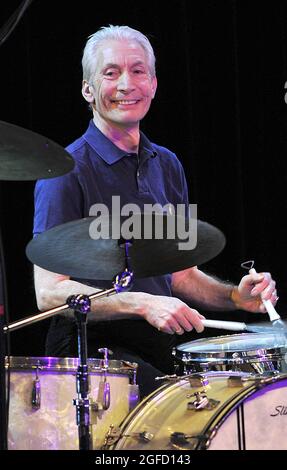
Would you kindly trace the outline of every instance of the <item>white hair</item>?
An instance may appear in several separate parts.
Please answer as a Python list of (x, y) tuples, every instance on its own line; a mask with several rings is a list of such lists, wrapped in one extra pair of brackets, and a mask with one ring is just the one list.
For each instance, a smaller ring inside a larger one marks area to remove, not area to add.
[(96, 60), (96, 53), (97, 49), (102, 42), (106, 40), (128, 40), (137, 42), (144, 50), (148, 59), (149, 69), (152, 76), (155, 76), (155, 57), (153, 49), (149, 40), (144, 34), (128, 26), (116, 26), (110, 25), (106, 27), (103, 27), (95, 33), (90, 36), (89, 37), (84, 49), (82, 61), (83, 75), (83, 79), (89, 82), (95, 70)]

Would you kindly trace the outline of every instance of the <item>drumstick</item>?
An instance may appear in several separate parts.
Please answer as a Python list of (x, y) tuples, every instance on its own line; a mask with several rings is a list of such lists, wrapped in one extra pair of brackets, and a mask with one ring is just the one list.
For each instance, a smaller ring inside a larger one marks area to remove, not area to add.
[[(262, 302), (264, 305), (269, 316), (271, 322), (278, 321), (278, 320), (282, 321), (280, 316), (275, 309), (270, 299), (266, 300), (262, 298), (262, 294), (261, 293), (261, 298)], [(250, 274), (257, 274), (256, 270), (252, 267), (249, 271)]]
[(216, 320), (202, 319), (202, 324), (203, 322), (204, 327), (208, 327), (213, 328), (230, 330), (235, 331), (245, 331), (247, 330), (247, 326), (246, 324), (242, 322), (238, 322), (226, 321)]
[(287, 326), (280, 318), (280, 321), (277, 320), (272, 322), (270, 327), (270, 323), (266, 324), (267, 323), (261, 324), (248, 324), (241, 322), (237, 322), (217, 320), (202, 319), (202, 324), (203, 322), (204, 327), (207, 327), (219, 329), (237, 331), (246, 331), (254, 333), (269, 333), (275, 335), (282, 334), (287, 335)]
[[(261, 300), (265, 307), (270, 319), (272, 325), (279, 327), (279, 330), (274, 329), (273, 327), (269, 327), (265, 325), (253, 325), (240, 322), (227, 321), (215, 320), (202, 319), (202, 324), (206, 327), (236, 331), (247, 331), (257, 333), (266, 333), (268, 332), (277, 334), (278, 332), (286, 334), (287, 332), (287, 326), (276, 311), (270, 299), (266, 300), (262, 298), (262, 293), (261, 296)], [(248, 261), (240, 265), (244, 268), (248, 269), (250, 274), (258, 274), (253, 266), (255, 261)], [(249, 269), (250, 265), (252, 267)]]
[[(277, 324), (285, 327), (285, 325), (280, 316), (275, 309), (270, 299), (266, 300), (262, 298), (262, 294), (261, 293), (261, 298), (262, 302), (265, 307), (268, 314), (271, 322), (277, 322)], [(241, 267), (248, 270), (250, 274), (257, 274), (257, 273), (254, 267), (254, 260), (250, 260), (245, 262), (241, 263)]]

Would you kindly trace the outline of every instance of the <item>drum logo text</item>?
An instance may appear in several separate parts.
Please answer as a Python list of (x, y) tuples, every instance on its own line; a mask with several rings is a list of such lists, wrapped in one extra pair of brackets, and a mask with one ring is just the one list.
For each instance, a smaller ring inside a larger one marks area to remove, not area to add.
[(287, 415), (287, 406), (279, 405), (275, 407), (275, 409), (276, 413), (269, 415), (272, 417), (278, 416)]

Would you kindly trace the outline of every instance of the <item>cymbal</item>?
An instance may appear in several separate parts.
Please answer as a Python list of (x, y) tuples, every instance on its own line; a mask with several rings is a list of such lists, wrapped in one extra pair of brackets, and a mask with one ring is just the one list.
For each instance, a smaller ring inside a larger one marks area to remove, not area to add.
[[(68, 275), (75, 278), (94, 280), (111, 280), (117, 274), (125, 269), (125, 251), (120, 241), (131, 239), (131, 245), (129, 249), (129, 266), (137, 278), (156, 276), (174, 272), (205, 263), (221, 252), (225, 245), (225, 237), (219, 229), (205, 222), (194, 219), (180, 219), (191, 224), (188, 226), (197, 229), (191, 231), (190, 241), (197, 242), (195, 248), (188, 249), (179, 232), (179, 218), (167, 215), (153, 215), (153, 227), (159, 227), (160, 220), (163, 225), (162, 238), (157, 238), (154, 228), (151, 239), (143, 238), (144, 231), (149, 224), (146, 214), (133, 215), (134, 228), (141, 224), (139, 238), (134, 238), (123, 235), (126, 218), (121, 217), (118, 223), (110, 217), (101, 217), (101, 234), (106, 234), (101, 238), (95, 239), (95, 226), (99, 221), (99, 217), (89, 217), (69, 222), (52, 228), (42, 233), (29, 242), (26, 248), (27, 257), (33, 263), (43, 268), (56, 273)], [(176, 218), (175, 229), (176, 236), (171, 237), (169, 230)]]
[(56, 143), (45, 137), (28, 130), (6, 122), (0, 121), (0, 180), (33, 180), (45, 178), (50, 178), (63, 175), (73, 169), (74, 165), (74, 160), (66, 150)]

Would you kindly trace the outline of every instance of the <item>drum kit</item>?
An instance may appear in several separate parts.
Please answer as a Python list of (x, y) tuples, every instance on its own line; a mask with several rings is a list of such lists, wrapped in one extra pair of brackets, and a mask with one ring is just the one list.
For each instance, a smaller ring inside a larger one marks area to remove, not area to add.
[[(109, 350), (102, 348), (103, 359), (88, 358), (86, 335), (86, 322), (91, 300), (120, 292), (131, 287), (133, 277), (147, 277), (169, 273), (204, 263), (214, 257), (224, 248), (225, 236), (216, 228), (202, 221), (197, 221), (197, 247), (190, 251), (178, 250), (178, 239), (92, 240), (89, 234), (89, 227), (94, 218), (89, 217), (55, 227), (38, 236), (27, 245), (26, 253), (30, 261), (48, 270), (84, 279), (114, 279), (113, 288), (95, 293), (91, 296), (70, 296), (66, 304), (7, 325), (2, 314), (1, 334), (2, 339), (12, 331), (62, 312), (69, 307), (74, 309), (78, 325), (79, 358), (25, 357), (3, 357), (5, 385), (1, 387), (1, 403), (9, 390), (9, 424), (5, 423), (5, 415), (1, 421), (7, 429), (7, 448), (13, 450), (64, 450), (68, 449), (143, 450), (260, 449), (287, 449), (286, 434), (287, 355), (286, 326), (281, 320), (279, 328), (271, 323), (256, 325), (233, 322), (204, 321), (205, 326), (240, 331), (244, 333), (197, 340), (179, 345), (174, 351), (175, 374), (157, 378), (164, 383), (154, 392), (139, 403), (136, 380), (137, 364), (109, 359)], [(29, 180), (59, 176), (71, 170), (74, 165), (72, 157), (58, 145), (46, 138), (8, 123), (0, 122), (0, 180)], [(5, 274), (3, 262), (0, 257), (0, 271)], [(109, 227), (111, 222), (108, 217), (105, 222)]]

